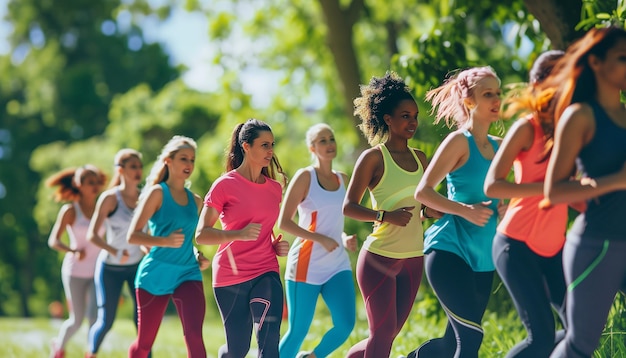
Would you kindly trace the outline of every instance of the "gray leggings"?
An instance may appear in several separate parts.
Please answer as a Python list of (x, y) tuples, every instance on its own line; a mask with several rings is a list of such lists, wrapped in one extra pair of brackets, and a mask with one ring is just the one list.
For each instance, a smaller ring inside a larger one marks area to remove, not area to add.
[(626, 242), (594, 239), (568, 237), (563, 252), (564, 273), (568, 286), (567, 299), (567, 315), (568, 327), (565, 338), (555, 349), (552, 353), (551, 358), (567, 357), (567, 358), (590, 357), (597, 347), (611, 307), (618, 290), (626, 291)]
[(79, 278), (66, 275), (62, 275), (62, 280), (64, 288), (65, 294), (69, 309), (69, 315), (68, 319), (64, 321), (60, 329), (56, 342), (58, 348), (64, 348), (69, 340), (79, 329), (86, 315), (90, 326), (96, 321), (97, 313), (97, 307), (96, 303), (94, 278)]

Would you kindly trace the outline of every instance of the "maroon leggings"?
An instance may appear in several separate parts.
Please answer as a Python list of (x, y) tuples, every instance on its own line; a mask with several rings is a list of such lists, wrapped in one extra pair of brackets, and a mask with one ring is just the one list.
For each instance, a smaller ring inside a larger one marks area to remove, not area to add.
[(394, 259), (378, 255), (365, 250), (361, 250), (356, 267), (357, 280), (365, 303), (370, 333), (369, 337), (354, 345), (348, 352), (347, 358), (372, 358), (389, 357), (393, 341), (406, 321), (413, 305), (421, 282), (423, 270), (423, 257), (416, 257), (404, 259)]
[(206, 307), (202, 281), (186, 281), (176, 288), (173, 294), (163, 295), (153, 295), (142, 289), (136, 289), (138, 317), (138, 337), (131, 345), (129, 349), (129, 357), (147, 357), (150, 352), (170, 298), (172, 298), (182, 323), (183, 331), (187, 349), (187, 356), (195, 358), (199, 357), (206, 358), (206, 351), (203, 341), (202, 328)]

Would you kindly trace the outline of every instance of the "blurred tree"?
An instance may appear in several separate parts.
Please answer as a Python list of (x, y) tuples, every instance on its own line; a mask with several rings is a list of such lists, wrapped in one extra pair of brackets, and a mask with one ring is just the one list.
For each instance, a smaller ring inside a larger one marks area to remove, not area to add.
[[(193, 186), (202, 194), (223, 169), (222, 155), (234, 124), (253, 116), (270, 122), (280, 143), (276, 150), (287, 171), (309, 163), (302, 133), (310, 124), (323, 121), (330, 123), (338, 134), (340, 148), (339, 169), (350, 171), (355, 157), (367, 143), (355, 128), (357, 121), (352, 114), (352, 101), (367, 78), (393, 68), (407, 78), (420, 103), (426, 89), (439, 84), (449, 70), (474, 65), (493, 65), (506, 83), (523, 80), (534, 55), (548, 48), (564, 46), (580, 35), (575, 26), (583, 13), (593, 17), (594, 11), (615, 8), (610, 0), (573, 0), (505, 0), (496, 3), (488, 0), (428, 0), (424, 2), (369, 0), (210, 0), (128, 0), (10, 0), (7, 20), (13, 26), (10, 55), (0, 57), (0, 107), (3, 111), (0, 126), (0, 244), (0, 314), (30, 315), (32, 307), (40, 312), (42, 304), (27, 301), (33, 295), (60, 298), (60, 286), (48, 283), (58, 278), (58, 262), (46, 247), (45, 238), (57, 207), (48, 201), (50, 191), (40, 186), (41, 176), (68, 165), (79, 165), (91, 160), (107, 169), (114, 151), (127, 145), (144, 151), (146, 165), (152, 161), (168, 136), (180, 131), (199, 140), (199, 161)], [(218, 48), (212, 63), (223, 71), (216, 94), (209, 96), (186, 89), (179, 81), (163, 87), (180, 74), (180, 69), (172, 68), (160, 46), (146, 43), (137, 22), (148, 17), (166, 18), (183, 3), (187, 10), (204, 12), (209, 20), (209, 35)], [(252, 103), (248, 89), (261, 83), (243, 83), (242, 74), (261, 69), (279, 80), (269, 88), (278, 88), (263, 109)], [(423, 121), (413, 144), (431, 153), (446, 131)]]
[[(279, 85), (286, 88), (278, 92), (280, 100), (304, 107), (311, 95), (321, 88), (326, 102), (316, 104), (315, 109), (324, 113), (322, 117), (340, 129), (353, 129), (359, 120), (352, 115), (352, 99), (358, 95), (359, 87), (372, 74), (379, 75), (389, 69), (394, 69), (406, 76), (420, 99), (428, 88), (441, 82), (446, 73), (452, 69), (480, 64), (490, 64), (508, 79), (519, 80), (525, 78), (527, 65), (534, 57), (529, 52), (537, 53), (551, 47), (563, 47), (581, 34), (574, 27), (580, 20), (582, 0), (562, 1), (506, 0), (495, 3), (489, 0), (433, 0), (418, 2), (406, 0), (390, 2), (379, 0), (319, 0), (313, 3), (305, 0), (264, 0), (214, 1), (186, 0), (184, 5), (190, 10), (204, 12), (210, 20), (210, 37), (220, 43), (214, 62), (228, 73), (260, 68), (277, 73), (282, 79)], [(348, 137), (361, 149), (368, 144), (359, 134)], [(417, 139), (433, 142), (441, 139), (430, 136), (429, 131), (422, 131)], [(179, 1), (169, 1), (158, 12), (165, 14)], [(128, 7), (145, 11), (146, 7), (138, 6), (136, 1)], [(246, 37), (246, 43), (235, 45), (235, 40)]]
[[(119, 0), (13, 0), (8, 3), (8, 12), (5, 19), (12, 27), (10, 38), (11, 54), (0, 57), (0, 106), (2, 110), (0, 126), (5, 139), (0, 159), (0, 208), (0, 314), (31, 316), (30, 296), (35, 293), (60, 299), (60, 285), (48, 285), (49, 279), (58, 277), (56, 256), (47, 248), (45, 236), (50, 227), (40, 228), (33, 215), (37, 188), (42, 178), (30, 168), (30, 158), (33, 150), (43, 144), (61, 140), (70, 142), (90, 137), (103, 131), (108, 122), (107, 115), (111, 101), (116, 94), (125, 92), (139, 83), (146, 83), (152, 90), (157, 90), (179, 75), (179, 70), (171, 67), (165, 54), (159, 45), (145, 43), (140, 29), (129, 18), (126, 22), (118, 21), (126, 15), (118, 11)], [(56, 153), (60, 157), (70, 157), (69, 153), (63, 151)], [(45, 302), (38, 302), (36, 309), (41, 311)], [(68, 164), (79, 166), (85, 162), (73, 162)], [(88, 161), (91, 157), (85, 156), (83, 160)]]

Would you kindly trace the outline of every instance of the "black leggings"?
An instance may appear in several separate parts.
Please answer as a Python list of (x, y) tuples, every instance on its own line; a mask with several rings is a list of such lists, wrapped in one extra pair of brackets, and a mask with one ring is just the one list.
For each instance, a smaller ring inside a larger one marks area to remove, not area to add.
[(448, 323), (444, 337), (429, 340), (423, 344), (416, 350), (410, 353), (409, 357), (431, 358), (466, 357), (477, 358), (479, 349), (483, 339), (483, 333), (481, 322), (490, 296), (493, 280), (494, 271), (484, 272), (474, 272), (468, 264), (456, 254), (439, 250), (434, 250), (425, 256), (425, 268), (428, 280), (448, 316)]
[(506, 357), (520, 357), (537, 358), (548, 357), (556, 344), (564, 337), (564, 330), (555, 333), (555, 321), (552, 307), (559, 315), (561, 322), (565, 323), (564, 306), (566, 288), (562, 262), (562, 254), (561, 250), (554, 257), (543, 257), (536, 254), (523, 242), (512, 239), (499, 233), (494, 237), (493, 248), (493, 256), (497, 271), (511, 296), (528, 335), (526, 339), (519, 343), (509, 351)]
[(626, 292), (626, 242), (595, 239), (582, 239), (572, 236), (568, 236), (563, 252), (563, 259), (565, 278), (568, 284), (567, 295), (567, 315), (568, 327), (565, 338), (560, 342), (552, 353), (551, 358), (579, 358), (592, 356), (599, 343), (611, 307), (618, 291)]
[(278, 350), (283, 308), (283, 287), (277, 272), (269, 272), (251, 280), (235, 285), (214, 288), (215, 297), (223, 320), (226, 339), (226, 344), (219, 349), (218, 358), (245, 358), (250, 348), (250, 343), (253, 326), (254, 326), (258, 345), (258, 357), (274, 358), (279, 356)]

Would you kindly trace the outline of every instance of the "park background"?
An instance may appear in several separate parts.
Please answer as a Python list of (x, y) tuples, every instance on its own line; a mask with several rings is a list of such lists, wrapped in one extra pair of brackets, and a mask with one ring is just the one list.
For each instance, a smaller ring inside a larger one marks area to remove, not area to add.
[[(420, 128), (410, 144), (425, 151), (430, 157), (449, 129), (432, 125), (429, 106), (422, 101), (427, 90), (440, 84), (451, 70), (473, 66), (491, 65), (506, 86), (525, 81), (530, 63), (545, 49), (564, 48), (591, 27), (613, 22), (623, 24), (626, 6), (623, 0), (230, 0), (0, 0), (0, 104), (0, 338), (0, 357), (40, 357), (47, 353), (47, 343), (56, 333), (60, 320), (51, 317), (50, 304), (64, 301), (60, 276), (61, 255), (49, 249), (46, 241), (60, 205), (52, 200), (52, 190), (42, 185), (45, 178), (61, 168), (93, 163), (112, 175), (112, 159), (118, 148), (133, 147), (143, 152), (146, 174), (164, 143), (175, 134), (190, 136), (198, 141), (196, 168), (191, 178), (191, 189), (202, 196), (224, 169), (224, 153), (233, 126), (253, 116), (272, 124), (277, 143), (276, 154), (289, 176), (310, 161), (304, 141), (304, 131), (314, 123), (327, 122), (335, 129), (339, 150), (335, 168), (351, 174), (355, 159), (368, 144), (356, 127), (359, 120), (352, 115), (352, 100), (358, 95), (359, 85), (392, 69), (400, 74), (414, 93), (420, 109)], [(480, 357), (498, 357), (526, 336), (506, 290), (496, 278), (492, 297), (484, 320), (485, 338)], [(410, 317), (394, 346), (396, 356), (443, 332), (445, 317), (425, 278)], [(625, 339), (626, 319), (624, 296), (617, 297), (596, 357), (626, 357)], [(100, 356), (123, 357), (134, 332), (127, 298)], [(185, 356), (180, 325), (175, 317), (167, 317), (154, 349), (159, 356)], [(207, 270), (204, 274), (207, 301), (206, 334), (209, 357), (224, 340)], [(356, 296), (359, 320), (351, 338), (335, 356), (344, 356), (348, 347), (368, 334), (360, 296)], [(312, 348), (330, 322), (321, 303), (305, 348)], [(346, 220), (346, 230), (363, 240), (369, 231), (368, 224)], [(85, 336), (81, 333), (72, 340), (70, 356), (82, 356)], [(492, 129), (501, 136), (510, 125), (511, 119)], [(207, 246), (200, 249), (210, 258), (215, 248)]]

